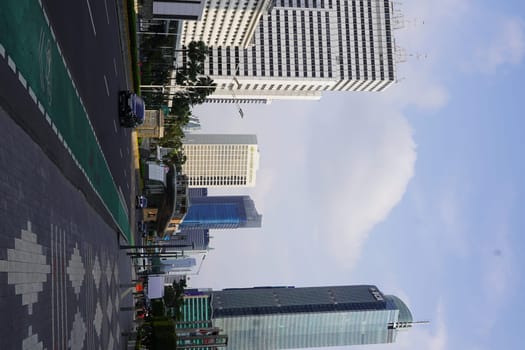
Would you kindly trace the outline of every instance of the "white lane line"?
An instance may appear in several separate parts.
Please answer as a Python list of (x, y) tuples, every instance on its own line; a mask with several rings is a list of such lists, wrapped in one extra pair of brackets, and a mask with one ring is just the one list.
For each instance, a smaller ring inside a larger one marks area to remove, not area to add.
[(5, 57), (5, 50), (4, 46), (0, 43), (0, 54), (4, 59)]
[(110, 23), (109, 19), (108, 8), (107, 4), (107, 0), (104, 0), (105, 9), (107, 21), (108, 25)]
[(127, 176), (127, 172), (124, 168), (124, 174), (126, 178)]
[(123, 155), (122, 148), (119, 148), (120, 156), (122, 159), (123, 157)]
[(30, 96), (36, 105), (37, 101), (36, 95), (30, 86), (28, 89), (28, 92)]
[(8, 58), (8, 65), (15, 74), (16, 72), (16, 65), (15, 63), (9, 55)]
[(103, 78), (104, 76), (104, 81), (106, 89), (106, 91), (109, 98), (110, 93), (109, 95), (109, 90), (106, 76), (104, 74)]
[(119, 132), (118, 131), (117, 126), (115, 120), (113, 120), (113, 122), (115, 133)]
[(45, 115), (45, 111), (43, 106), (40, 102), (39, 100), (38, 102), (38, 108), (43, 115)]
[(24, 89), (27, 89), (27, 82), (25, 78), (23, 76), (19, 70), (18, 75), (19, 80), (24, 87)]
[(49, 26), (49, 20), (46, 12), (44, 11), (43, 10), (43, 15), (45, 19), (47, 25)]
[(120, 186), (119, 187), (119, 195), (121, 203), (126, 210), (126, 214), (127, 212), (129, 216), (129, 209), (127, 204), (125, 200), (125, 197), (122, 190)]
[(116, 77), (117, 76), (118, 76), (117, 66), (115, 58), (113, 58), (114, 68)]
[(95, 36), (96, 36), (96, 31), (95, 27), (92, 13), (90, 5), (89, 0), (86, 0), (87, 5), (91, 21), (93, 31)]

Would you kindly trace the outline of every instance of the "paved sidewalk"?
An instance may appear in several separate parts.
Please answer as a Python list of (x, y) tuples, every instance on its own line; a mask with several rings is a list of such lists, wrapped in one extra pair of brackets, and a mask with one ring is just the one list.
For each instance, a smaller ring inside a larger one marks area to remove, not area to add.
[(74, 188), (42, 151), (13, 121), (0, 106), (0, 137), (3, 143), (0, 149), (0, 166), (3, 170), (0, 174), (0, 220), (2, 227), (0, 238), (0, 308), (6, 316), (0, 322), (0, 349), (30, 349), (34, 348), (59, 349), (111, 349), (126, 348), (126, 340), (120, 334), (133, 326), (133, 314), (128, 312), (120, 312), (121, 308), (133, 306), (132, 294), (121, 289), (120, 285), (131, 281), (133, 277), (129, 257), (119, 249), (118, 234), (89, 206), (81, 192)]

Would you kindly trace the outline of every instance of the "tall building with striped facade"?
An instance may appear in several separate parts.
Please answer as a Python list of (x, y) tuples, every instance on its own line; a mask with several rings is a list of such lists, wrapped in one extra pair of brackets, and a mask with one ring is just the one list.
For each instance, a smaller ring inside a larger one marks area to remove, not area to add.
[(228, 350), (267, 350), (288, 349), (390, 343), (394, 343), (398, 330), (411, 328), (413, 322), (411, 312), (403, 301), (392, 295), (385, 295), (373, 285), (358, 285), (352, 286), (310, 287), (305, 288), (283, 287), (268, 287), (231, 289), (211, 292), (211, 318), (214, 326), (228, 334)]
[(248, 47), (252, 42), (253, 35), (257, 27), (261, 16), (268, 11), (274, 0), (205, 0), (204, 9), (202, 16), (198, 21), (184, 21), (182, 28), (182, 45), (186, 46), (192, 41), (201, 41), (205, 42), (207, 46), (231, 46)]
[(182, 173), (186, 175), (188, 179), (188, 188), (201, 187), (213, 187), (217, 188), (226, 187), (251, 187), (255, 186), (256, 180), (256, 174), (259, 164), (259, 154), (258, 150), (257, 139), (255, 135), (215, 134), (188, 134), (183, 141), (183, 149), (186, 157), (186, 161), (182, 167)]
[(205, 74), (209, 75), (218, 85), (215, 93), (208, 98), (209, 102), (267, 103), (274, 99), (293, 99), (318, 100), (324, 91), (381, 91), (396, 81), (395, 61), (394, 57), (395, 45), (392, 33), (393, 5), (390, 0), (275, 0), (273, 6), (269, 12), (261, 17), (258, 27), (254, 35), (254, 45), (247, 48), (232, 46), (214, 46), (205, 64)]

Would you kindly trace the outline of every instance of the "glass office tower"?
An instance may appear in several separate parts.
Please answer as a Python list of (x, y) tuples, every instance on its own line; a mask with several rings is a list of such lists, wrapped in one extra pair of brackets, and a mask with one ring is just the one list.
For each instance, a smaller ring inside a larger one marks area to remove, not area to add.
[(245, 289), (235, 289), (211, 292), (212, 321), (214, 326), (223, 330), (229, 337), (228, 350), (265, 350), (320, 347), (388, 343), (394, 342), (398, 329), (411, 327), (412, 315), (407, 306), (397, 297), (390, 295), (384, 295), (373, 285), (297, 288), (289, 287), (269, 287)]
[(253, 201), (249, 196), (212, 196), (208, 197), (195, 197), (191, 199), (188, 211), (180, 227), (182, 230), (199, 229), (227, 229), (253, 227), (261, 227), (262, 215), (258, 214)]

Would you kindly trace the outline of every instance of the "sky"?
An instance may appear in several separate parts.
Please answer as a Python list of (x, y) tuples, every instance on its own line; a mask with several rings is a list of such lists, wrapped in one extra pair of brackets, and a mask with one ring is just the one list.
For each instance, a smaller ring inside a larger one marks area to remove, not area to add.
[(291, 285), (297, 286), (375, 284), (386, 294), (396, 294), (409, 305), (415, 320), (429, 320), (430, 324), (399, 333), (396, 344), (367, 346), (363, 349), (457, 350), (522, 349), (520, 333), (525, 304), (519, 291), (524, 289), (525, 244), (524, 229), (524, 143), (525, 119), (521, 102), (525, 97), (522, 80), (525, 76), (525, 2), (508, 0), (404, 0), (399, 7), (405, 18), (404, 28), (395, 32), (397, 45), (405, 50), (406, 62), (398, 64), (398, 83), (381, 93), (350, 92), (325, 94), (320, 101), (275, 101), (269, 105), (243, 105), (244, 119), (240, 118), (234, 105), (207, 105), (193, 110), (201, 119), (204, 133), (240, 133), (257, 135), (261, 157), (256, 187), (236, 192), (251, 195), (263, 219), (263, 228), (213, 232), (212, 246), (197, 276), (191, 276), (190, 286), (215, 288)]

